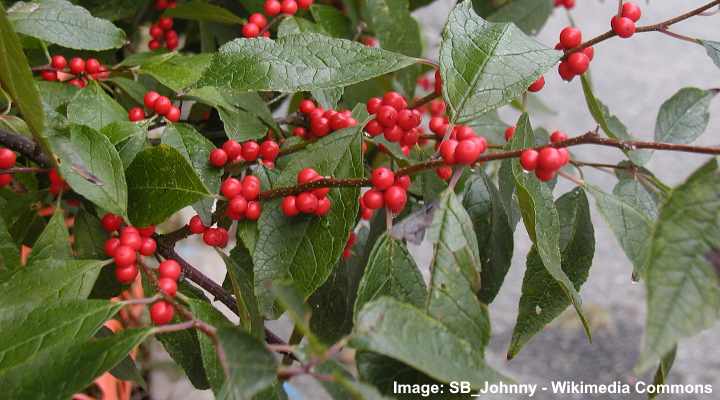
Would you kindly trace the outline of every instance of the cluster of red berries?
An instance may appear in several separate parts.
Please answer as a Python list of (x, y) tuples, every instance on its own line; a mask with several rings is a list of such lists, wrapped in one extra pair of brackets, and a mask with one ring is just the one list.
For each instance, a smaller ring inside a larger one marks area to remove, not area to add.
[(441, 142), (438, 149), (441, 156), (446, 164), (451, 165), (458, 164), (467, 165), (471, 165), (476, 162), (480, 155), (486, 151), (487, 147), (487, 142), (485, 138), (476, 134), (472, 128), (464, 125), (456, 125), (453, 129), (449, 138)]
[(268, 22), (266, 17), (260, 13), (252, 13), (248, 18), (248, 23), (242, 26), (242, 31), (243, 37), (248, 38), (252, 38), (257, 37), (262, 33), (265, 38), (270, 36), (269, 30), (262, 30), (267, 26)]
[(48, 175), (50, 181), (50, 185), (49, 190), (52, 194), (56, 196), (65, 191), (69, 189), (69, 185), (67, 183), (60, 175), (56, 169), (51, 169)]
[[(0, 148), (0, 170), (13, 168), (16, 163), (16, 154), (12, 150), (5, 148)], [(12, 174), (0, 174), (0, 187), (8, 186), (12, 181)]]
[(332, 109), (325, 110), (317, 105), (312, 100), (304, 99), (299, 103), (299, 111), (309, 119), (309, 129), (299, 126), (293, 129), (293, 135), (304, 139), (319, 138), (341, 129), (356, 126), (357, 122), (352, 116), (351, 110), (343, 110), (340, 111)]
[[(559, 64), (558, 69), (559, 74), (564, 81), (571, 81), (575, 76), (584, 74), (588, 69), (591, 62), (594, 56), (594, 49), (591, 47), (587, 47), (581, 50), (570, 54)], [(560, 34), (559, 43), (554, 47), (558, 50), (577, 48), (582, 42), (582, 34), (579, 29), (572, 27), (565, 27)]]
[[(173, 104), (169, 98), (154, 91), (149, 91), (144, 96), (144, 104), (147, 109), (154, 110), (157, 114), (165, 117), (168, 121), (175, 122), (180, 121), (181, 112), (179, 108), (173, 105)], [(141, 107), (133, 107), (128, 112), (128, 117), (130, 121), (136, 122), (145, 119), (145, 110)]]
[(88, 79), (100, 80), (109, 78), (109, 71), (107, 67), (94, 58), (89, 58), (85, 60), (79, 57), (72, 58), (69, 63), (63, 55), (55, 55), (51, 57), (50, 69), (41, 70), (41, 79), (48, 81), (66, 81), (70, 84), (79, 88), (86, 87)]
[(266, 15), (272, 17), (282, 13), (286, 15), (293, 15), (297, 13), (298, 9), (308, 9), (314, 2), (314, 0), (266, 0), (263, 7), (265, 15), (258, 13), (254, 13), (249, 16), (247, 24), (243, 25), (242, 30), (243, 37), (248, 38), (253, 38), (258, 37), (261, 33), (265, 37), (269, 37), (271, 33), (267, 30), (263, 31), (267, 26), (268, 22)]
[[(125, 284), (133, 283), (138, 273), (138, 269), (136, 264), (138, 251), (142, 256), (152, 256), (158, 247), (152, 236), (155, 232), (155, 228), (153, 225), (143, 228), (137, 228), (130, 226), (123, 226), (123, 221), (121, 217), (111, 213), (106, 213), (101, 220), (101, 224), (104, 230), (113, 235), (105, 241), (104, 248), (105, 253), (115, 261), (115, 276), (118, 282)], [(120, 234), (114, 237), (115, 232)]]
[[(157, 285), (160, 292), (167, 296), (174, 297), (177, 292), (177, 282), (182, 274), (182, 269), (179, 263), (172, 259), (166, 259), (159, 264), (158, 269), (158, 280)], [(157, 325), (163, 325), (168, 323), (173, 319), (174, 311), (173, 305), (164, 300), (158, 300), (151, 306), (150, 311), (151, 320)]]
[[(534, 171), (537, 178), (541, 181), (548, 181), (554, 178), (558, 170), (568, 163), (570, 158), (568, 150), (564, 148), (545, 147), (538, 151), (533, 149), (528, 149), (523, 151), (520, 156), (520, 163), (523, 168), (528, 171)], [(567, 135), (561, 131), (556, 131), (551, 134), (550, 139), (553, 144), (567, 140)]]
[(629, 38), (636, 32), (636, 23), (640, 18), (642, 13), (640, 7), (632, 3), (623, 3), (620, 15), (612, 16), (611, 23), (611, 27), (614, 33), (615, 33), (622, 38)]
[(554, 0), (554, 3), (555, 7), (565, 7), (566, 9), (570, 9), (574, 8), (575, 4), (575, 0)]
[(357, 240), (357, 235), (353, 232), (351, 231), (342, 254), (343, 260), (348, 260), (352, 255), (352, 248), (356, 242)]
[(255, 141), (248, 141), (241, 144), (234, 140), (230, 139), (225, 142), (221, 148), (214, 149), (210, 152), (209, 159), (210, 164), (215, 167), (220, 168), (229, 163), (248, 162), (254, 162), (259, 159), (268, 167), (274, 167), (274, 163), (280, 152), (280, 148), (277, 142), (268, 139), (259, 144)]
[(383, 98), (374, 97), (369, 100), (367, 104), (367, 111), (376, 117), (369, 121), (363, 130), (373, 137), (383, 134), (384, 138), (390, 142), (400, 143), (403, 146), (413, 146), (417, 143), (423, 131), (419, 128), (422, 121), (422, 113), (418, 110), (408, 108), (408, 104), (405, 98), (397, 92), (392, 91), (384, 94)]
[[(331, 208), (332, 204), (328, 196), (330, 188), (324, 187), (311, 190), (298, 194), (297, 196), (293, 195), (285, 196), (281, 203), (281, 210), (285, 216), (292, 217), (299, 215), (301, 213), (314, 215), (320, 217), (327, 215)], [(311, 168), (304, 168), (297, 174), (297, 184), (302, 185), (324, 179), (318, 172)]]
[(262, 210), (260, 202), (258, 200), (261, 189), (261, 183), (258, 177), (251, 175), (246, 175), (242, 180), (232, 177), (228, 177), (222, 182), (220, 190), (222, 194), (228, 201), (228, 206), (226, 210), (226, 215), (231, 219), (237, 221), (242, 219), (246, 219), (254, 221), (259, 218)]
[[(188, 229), (194, 234), (203, 234), (203, 240), (207, 245), (215, 247), (225, 247), (229, 240), (229, 235), (227, 229), (220, 227), (209, 227), (205, 225), (199, 215), (195, 215), (190, 220), (188, 224)], [(258, 207), (258, 216), (260, 212)], [(247, 209), (246, 211), (246, 217), (247, 215)]]
[(179, 38), (178, 33), (173, 29), (173, 18), (165, 16), (161, 16), (158, 21), (151, 25), (149, 29), (149, 33), (152, 38), (148, 44), (149, 50), (156, 50), (162, 47), (163, 43), (168, 50), (173, 50), (177, 48), (179, 43)]
[(361, 194), (359, 198), (360, 214), (361, 219), (368, 221), (373, 217), (374, 213), (375, 210), (373, 209), (368, 208), (365, 204), (364, 200), (364, 196)]
[(154, 5), (155, 10), (160, 11), (162, 11), (169, 8), (175, 8), (177, 5), (175, 0), (155, 0)]
[(363, 194), (361, 205), (371, 210), (379, 209), (384, 206), (391, 212), (397, 214), (401, 212), (407, 203), (407, 191), (411, 183), (410, 177), (406, 175), (400, 176), (396, 176), (393, 171), (385, 167), (380, 167), (373, 170), (371, 176), (370, 180), (372, 187)]

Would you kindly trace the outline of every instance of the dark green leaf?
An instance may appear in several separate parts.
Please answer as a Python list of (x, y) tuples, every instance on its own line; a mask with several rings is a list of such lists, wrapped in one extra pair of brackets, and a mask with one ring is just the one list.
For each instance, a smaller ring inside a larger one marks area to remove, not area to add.
[[(132, 357), (128, 355), (111, 369), (107, 372), (119, 380), (138, 382), (137, 383), (144, 388), (148, 388)], [(95, 335), (96, 338), (102, 338), (114, 335), (114, 332), (106, 326), (102, 326)]]
[(513, 251), (513, 230), (509, 223), (507, 214), (501, 200), (499, 191), (484, 172), (480, 171), (468, 178), (462, 203), (472, 221), (477, 240), (481, 265), (481, 287), (478, 295), (481, 301), (487, 304), (491, 303), (497, 294), (510, 267)]
[(710, 103), (717, 93), (717, 90), (704, 90), (690, 87), (682, 89), (662, 104), (657, 119), (655, 129), (655, 141), (679, 144), (686, 144), (691, 143), (701, 135), (707, 127), (710, 115), (709, 110)]
[[(458, 381), (468, 381), (474, 389), (485, 387), (486, 382), (495, 382), (504, 378), (485, 363), (482, 352), (477, 347), (451, 331), (441, 322), (429, 316), (422, 311), (410, 305), (385, 297), (365, 305), (358, 316), (354, 335), (351, 344), (355, 348), (385, 355), (409, 365), (433, 378), (443, 382)], [(452, 358), (448, 358), (447, 354), (452, 354)]]
[[(514, 358), (529, 340), (560, 314), (571, 304), (560, 285), (550, 274), (544, 266), (535, 246), (527, 257), (526, 268), (519, 305), (519, 312), (507, 356), (508, 360)], [(578, 292), (588, 276), (595, 249), (594, 232), (587, 197), (583, 189), (577, 188), (559, 198), (556, 203), (560, 224), (560, 246), (562, 250), (562, 268), (573, 283)], [(590, 337), (590, 333), (586, 326), (586, 334)]]
[(385, 233), (376, 241), (368, 262), (365, 272), (358, 288), (357, 297), (354, 308), (356, 316), (365, 304), (382, 296), (388, 296), (420, 308), (425, 305), (427, 296), (427, 289), (419, 270), (412, 257), (403, 243), (394, 239)]
[(0, 272), (12, 271), (17, 270), (20, 265), (20, 255), (19, 248), (11, 237), (4, 219), (0, 214)]
[(664, 203), (650, 239), (651, 243), (646, 273), (647, 301), (646, 337), (637, 370), (646, 370), (672, 349), (680, 339), (694, 335), (716, 323), (720, 315), (720, 274), (717, 260), (720, 253), (720, 175), (717, 162), (714, 158), (698, 170), (685, 182), (672, 191)]
[(334, 39), (320, 34), (306, 33), (307, 34), (285, 36), (274, 41), (262, 38), (258, 39), (237, 39), (223, 46), (200, 81), (201, 86), (206, 85), (252, 91), (271, 90), (285, 92), (307, 91), (315, 89), (325, 89), (350, 85), (412, 65), (416, 60), (411, 58), (379, 49), (367, 47), (359, 43), (341, 39)]
[[(667, 378), (674, 363), (676, 356), (677, 350), (677, 346), (676, 346), (662, 358), (659, 364), (654, 377), (653, 382), (654, 385), (663, 385), (667, 383)], [(649, 399), (653, 399), (657, 397), (658, 393), (652, 393), (647, 395)]]
[(472, 9), (471, 2), (465, 1), (457, 5), (452, 12), (443, 34), (443, 39), (440, 50), (440, 69), (443, 81), (443, 94), (452, 123), (465, 123), (487, 112), (495, 109), (522, 95), (530, 84), (560, 59), (561, 53), (546, 47), (523, 33), (513, 24), (488, 22), (479, 17)]
[(189, 163), (180, 152), (167, 145), (161, 145), (145, 150), (138, 154), (127, 170), (129, 215), (131, 223), (136, 226), (146, 226), (160, 223), (177, 211), (204, 198), (210, 194)]
[(59, 107), (68, 103), (76, 96), (80, 89), (72, 85), (61, 82), (47, 81), (36, 81), (35, 83), (39, 92), (42, 97), (42, 102), (46, 104), (48, 108), (55, 110)]
[(108, 137), (115, 147), (125, 169), (132, 163), (138, 153), (139, 153), (145, 148), (147, 140), (147, 131), (139, 125), (128, 121), (115, 122), (108, 125), (99, 131)]
[(283, 19), (281, 23), (279, 24), (277, 37), (280, 38), (292, 35), (304, 33), (310, 33), (327, 34), (327, 32), (319, 25), (300, 17), (289, 16)]
[(90, 50), (104, 50), (118, 48), (125, 44), (125, 32), (108, 21), (93, 17), (87, 10), (64, 0), (46, 0), (41, 2), (18, 2), (9, 10), (8, 14), (17, 32), (68, 48)]
[[(203, 390), (210, 388), (204, 365), (198, 336), (203, 334), (195, 330), (183, 330), (175, 332), (159, 334), (156, 337), (162, 344), (164, 348), (171, 357), (183, 370), (193, 386), (198, 389)], [(177, 323), (183, 321), (176, 315), (172, 322)]]
[(88, 126), (96, 130), (100, 130), (112, 122), (128, 121), (128, 115), (124, 108), (105, 92), (103, 88), (98, 84), (91, 82), (88, 86), (80, 90), (74, 99), (68, 104), (67, 111), (68, 121), (76, 124)]
[(202, 1), (197, 0), (193, 0), (189, 2), (180, 4), (175, 7), (167, 9), (163, 14), (180, 19), (185, 19), (208, 22), (212, 22), (228, 24), (241, 24), (246, 23), (244, 19), (234, 14), (225, 8)]
[(81, 0), (79, 3), (89, 11), (94, 16), (100, 18), (107, 19), (112, 21), (127, 18), (132, 16), (139, 11), (137, 5), (137, 0)]
[(176, 92), (180, 92), (196, 83), (210, 63), (212, 58), (212, 54), (196, 54), (182, 55), (174, 53), (156, 58), (142, 64), (139, 72), (148, 74), (164, 85)]
[(703, 40), (698, 41), (704, 46), (708, 55), (719, 68), (720, 66), (720, 42)]
[(512, 0), (488, 16), (488, 21), (497, 22), (511, 22), (518, 26), (522, 31), (530, 35), (536, 35), (544, 25), (554, 10), (553, 0)]
[(219, 252), (225, 262), (227, 270), (227, 275), (230, 280), (237, 303), (239, 312), (240, 324), (243, 327), (254, 336), (260, 339), (264, 338), (264, 321), (258, 309), (258, 303), (255, 295), (253, 283), (253, 267), (251, 255), (243, 244), (238, 244), (231, 252), (229, 257), (223, 253)]
[(502, 143), (505, 141), (504, 136), (504, 132), (508, 125), (501, 120), (497, 112), (498, 111), (491, 111), (475, 118), (467, 124), (482, 135), (491, 143)]
[(230, 375), (218, 396), (218, 400), (251, 400), (257, 394), (273, 385), (276, 379), (276, 362), (274, 357), (265, 347), (263, 343), (237, 328), (219, 328), (217, 334), (220, 342), (226, 353)]
[[(135, 80), (130, 79), (123, 77), (117, 76), (119, 77), (112, 77), (106, 80), (113, 83), (124, 92), (136, 103), (140, 105), (144, 104), (144, 95), (147, 91), (147, 88), (141, 83)], [(73, 87), (75, 86), (69, 85), (63, 85)]]
[[(214, 393), (218, 393), (223, 385), (226, 379), (222, 366), (218, 358), (216, 348), (211, 338), (202, 333), (198, 335), (198, 341), (204, 368), (209, 383)], [(194, 317), (216, 328), (232, 327), (234, 325), (225, 317), (211, 304), (203, 300), (189, 299), (188, 304)]]
[(342, 97), (344, 92), (344, 88), (334, 88), (330, 89), (316, 90), (311, 91), (312, 96), (318, 103), (322, 107), (326, 109), (332, 109), (336, 108)]
[(355, 33), (349, 20), (338, 8), (331, 6), (320, 4), (314, 4), (310, 7), (310, 11), (313, 18), (330, 36), (347, 39), (352, 39)]
[(27, 261), (29, 268), (33, 268), (35, 263), (39, 263), (45, 261), (53, 262), (66, 260), (71, 258), (71, 254), (69, 234), (65, 224), (64, 210), (58, 208), (33, 246), (32, 251)]

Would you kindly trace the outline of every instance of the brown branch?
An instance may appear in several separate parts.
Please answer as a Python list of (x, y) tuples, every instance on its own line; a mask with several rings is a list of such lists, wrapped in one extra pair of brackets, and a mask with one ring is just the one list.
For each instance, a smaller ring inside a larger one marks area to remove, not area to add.
[[(640, 26), (636, 28), (636, 33), (642, 32), (663, 31), (672, 25), (690, 18), (694, 16), (699, 15), (715, 6), (720, 5), (720, 0), (715, 0), (705, 5), (678, 16), (652, 25)], [(595, 45), (612, 37), (617, 36), (612, 30), (610, 30), (585, 42), (574, 48), (568, 49), (564, 51), (566, 56), (573, 53)]]
[(52, 166), (52, 163), (48, 156), (44, 153), (42, 147), (30, 138), (15, 134), (0, 128), (0, 143), (6, 147), (19, 153), (38, 164), (44, 167)]
[(417, 108), (422, 106), (430, 102), (439, 97), (441, 96), (434, 91), (429, 94), (419, 99), (413, 103), (410, 107), (411, 108)]
[(0, 174), (10, 174), (31, 173), (47, 173), (51, 170), (45, 168), (27, 167), (14, 167), (9, 169), (0, 169)]

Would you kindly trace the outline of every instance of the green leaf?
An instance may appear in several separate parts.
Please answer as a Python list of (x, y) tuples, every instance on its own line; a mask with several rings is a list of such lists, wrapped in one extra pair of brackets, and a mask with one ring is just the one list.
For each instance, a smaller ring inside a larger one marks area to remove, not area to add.
[[(433, 378), (443, 382), (458, 381), (468, 381), (475, 390), (484, 387), (487, 382), (493, 383), (505, 379), (485, 363), (482, 352), (477, 347), (448, 329), (446, 325), (412, 306), (384, 297), (364, 305), (357, 319), (355, 331), (350, 344), (355, 348), (385, 355), (409, 365)], [(452, 359), (446, 356), (452, 354)]]
[(487, 175), (483, 171), (478, 171), (469, 178), (465, 185), (465, 191), (462, 203), (472, 221), (478, 245), (479, 255), (482, 266), (480, 280), (481, 286), (478, 296), (483, 303), (490, 304), (497, 294), (511, 265), (514, 244), (513, 229), (509, 224), (507, 215), (498, 190)]
[[(119, 380), (128, 381), (132, 381), (137, 383), (143, 388), (147, 389), (147, 385), (142, 375), (132, 357), (128, 355), (116, 365), (107, 372)], [(101, 338), (113, 336), (114, 332), (106, 326), (102, 326), (95, 335), (96, 338)]]
[(68, 48), (98, 51), (123, 47), (125, 43), (125, 32), (108, 21), (94, 17), (85, 9), (64, 0), (46, 0), (41, 2), (18, 2), (9, 10), (8, 15), (14, 25), (17, 32)]
[(716, 160), (712, 159), (679, 186), (672, 190), (664, 203), (650, 239), (651, 245), (646, 274), (647, 302), (646, 332), (643, 349), (636, 369), (644, 371), (671, 350), (680, 339), (694, 335), (716, 323), (720, 315), (720, 268), (718, 263), (720, 236), (720, 174)]
[(244, 24), (245, 20), (222, 7), (208, 3), (204, 1), (193, 0), (189, 2), (176, 5), (176, 7), (167, 9), (164, 13), (165, 15), (180, 19), (186, 19), (190, 20), (228, 24)]
[[(653, 381), (653, 385), (661, 385), (666, 384), (667, 378), (674, 363), (676, 356), (677, 350), (677, 346), (676, 346), (661, 359), (655, 374)], [(657, 397), (658, 393), (652, 393), (647, 395), (649, 399), (653, 399)]]
[[(208, 161), (210, 152), (216, 147), (190, 124), (173, 124), (165, 128), (161, 138), (162, 143), (171, 146), (177, 150), (189, 161), (197, 175), (203, 183), (210, 193), (218, 193), (220, 186), (220, 181), (222, 174), (222, 169), (216, 168), (210, 165)], [(215, 202), (213, 198), (207, 197), (194, 204), (193, 207), (203, 218), (209, 220), (212, 213), (212, 209)]]
[(132, 16), (139, 11), (137, 5), (136, 0), (82, 0), (80, 2), (93, 16), (113, 21), (127, 18)]
[(300, 17), (289, 16), (289, 17), (284, 18), (278, 27), (277, 37), (279, 38), (302, 33), (310, 33), (327, 34), (323, 27), (308, 20)]
[(264, 344), (255, 338), (237, 328), (220, 328), (217, 332), (218, 338), (226, 353), (230, 375), (218, 396), (218, 400), (251, 400), (255, 395), (272, 386), (276, 379), (276, 362), (274, 357), (266, 348)]
[(256, 337), (260, 339), (264, 338), (264, 321), (258, 309), (258, 304), (253, 285), (253, 267), (251, 255), (243, 244), (238, 244), (231, 252), (229, 257), (222, 252), (218, 252), (225, 262), (227, 270), (227, 275), (230, 280), (237, 303), (239, 312), (240, 324), (242, 326)]
[(480, 277), (481, 265), (476, 237), (470, 217), (453, 191), (449, 189), (440, 194), (438, 207), (434, 212), (432, 222), (425, 235), (425, 240), (433, 244), (433, 255), (431, 259), (429, 292), (425, 307), (429, 315), (445, 325), (446, 329), (470, 343), (482, 352), (490, 337), (490, 323), (487, 307), (481, 303), (476, 294), (480, 288)]
[[(197, 335), (202, 360), (207, 379), (214, 393), (218, 393), (226, 379), (222, 366), (218, 358), (216, 348), (211, 338), (202, 333)], [(204, 300), (190, 299), (188, 304), (194, 317), (216, 328), (227, 327), (231, 327), (234, 325), (211, 304)]]
[(47, 154), (51, 154), (49, 145), (44, 133), (44, 114), (40, 96), (34, 82), (31, 70), (19, 39), (12, 27), (2, 4), (0, 4), (0, 82), (4, 91), (9, 94), (38, 142)]
[(43, 305), (27, 313), (18, 314), (10, 313), (0, 315), (0, 320), (5, 328), (0, 331), (0, 371), (6, 370), (24, 362), (38, 355), (45, 350), (57, 345), (88, 339), (109, 319), (124, 305), (120, 302), (77, 300)]
[(326, 109), (332, 109), (336, 108), (342, 97), (344, 92), (344, 88), (331, 88), (333, 89), (315, 90), (311, 91), (312, 97), (318, 102), (320, 106)]
[(62, 82), (46, 81), (36, 81), (35, 83), (42, 99), (42, 102), (47, 105), (47, 107), (54, 110), (63, 105), (67, 104), (76, 96), (80, 89), (74, 86)]
[(484, 137), (491, 143), (502, 143), (505, 141), (504, 136), (504, 132), (508, 125), (501, 120), (496, 110), (494, 110), (476, 117), (467, 124), (477, 132), (481, 132)]
[(116, 365), (125, 358), (130, 351), (149, 336), (151, 329), (135, 329), (124, 331), (112, 336), (95, 340), (77, 342), (70, 347), (58, 346), (0, 375), (0, 385), (6, 389), (4, 395), (8, 399), (51, 398), (69, 398), (86, 387), (96, 378)]
[(720, 42), (704, 40), (699, 40), (700, 44), (704, 46), (708, 55), (716, 65), (716, 66), (720, 67)]
[(74, 99), (67, 105), (67, 113), (68, 121), (74, 123), (81, 125), (85, 125), (96, 130), (100, 130), (112, 122), (128, 121), (128, 115), (124, 108), (105, 92), (103, 88), (97, 83), (92, 82), (87, 86), (80, 90)]
[(0, 272), (13, 271), (17, 270), (21, 266), (20, 257), (19, 246), (16, 245), (9, 232), (4, 219), (0, 214)]
[[(183, 330), (174, 332), (159, 334), (156, 337), (162, 344), (164, 348), (170, 356), (183, 370), (191, 383), (196, 389), (205, 390), (210, 388), (200, 347), (199, 335), (204, 335), (195, 330)], [(176, 315), (171, 323), (178, 323), (183, 321)]]
[[(609, 110), (593, 93), (591, 84), (586, 75), (581, 75), (582, 86), (588, 108), (594, 119), (606, 134), (610, 138), (618, 140), (634, 140), (631, 134), (629, 134), (624, 124), (615, 116), (611, 114)], [(623, 149), (623, 151), (634, 164), (643, 165), (652, 157), (652, 152), (647, 150), (634, 150), (634, 151)]]
[(109, 138), (111, 142), (115, 147), (125, 169), (129, 166), (137, 155), (145, 148), (147, 140), (147, 131), (139, 125), (129, 121), (115, 122), (108, 125), (99, 131)]
[[(396, 385), (405, 384), (443, 384), (412, 367), (383, 355), (364, 351), (357, 352), (356, 359), (357, 369), (361, 380), (372, 384), (382, 393), (392, 396), (397, 392)], [(435, 394), (433, 398), (441, 399), (450, 398), (462, 398), (457, 396)], [(409, 396), (400, 398), (413, 398)]]
[(310, 307), (305, 302), (302, 294), (295, 285), (288, 281), (275, 281), (269, 284), (269, 289), (272, 293), (281, 309), (283, 309), (287, 316), (301, 335), (304, 336), (308, 343), (308, 348), (312, 354), (321, 355), (328, 349), (320, 343), (317, 338), (312, 332), (309, 325), (310, 321), (311, 313)]
[(164, 85), (176, 92), (181, 92), (185, 89), (195, 84), (200, 78), (203, 72), (210, 64), (212, 58), (212, 54), (195, 54), (183, 55), (175, 53), (172, 53), (156, 58), (144, 63), (140, 66), (140, 72), (151, 76)]
[(193, 168), (181, 153), (168, 145), (161, 145), (149, 148), (139, 153), (126, 171), (129, 200), (128, 205), (130, 221), (136, 226), (145, 226), (161, 223), (170, 216), (184, 207), (192, 204), (211, 194), (195, 172)]
[[(354, 225), (358, 209), (358, 188), (333, 188), (328, 196), (333, 204), (330, 213), (321, 219), (314, 216), (300, 216), (289, 218), (283, 215), (279, 206), (281, 198), (263, 204), (264, 210), (259, 221), (259, 236), (253, 255), (255, 270), (255, 286), (261, 312), (270, 316), (272, 309), (272, 297), (265, 287), (265, 282), (291, 278), (306, 298), (322, 285), (339, 259), (346, 243), (348, 233)], [(303, 168), (313, 168), (322, 175), (338, 178), (361, 177), (363, 173), (361, 150), (362, 135), (360, 131), (363, 123), (355, 127), (344, 129), (322, 138), (294, 156), (280, 176), (277, 185), (281, 187), (296, 185), (296, 174)]]
[[(571, 300), (584, 326), (587, 326), (587, 322), (583, 314), (580, 297), (575, 288), (573, 283), (562, 269), (562, 259), (560, 249), (560, 224), (558, 212), (553, 202), (552, 190), (547, 185), (541, 182), (533, 175), (525, 172), (516, 158), (512, 162), (512, 170), (515, 181), (516, 191), (523, 220), (529, 235), (536, 248), (542, 263), (550, 275), (556, 280), (563, 290), (565, 295)], [(518, 121), (515, 133), (510, 143), (512, 150), (534, 146), (534, 137), (528, 116), (524, 113)]]
[(82, 299), (87, 297), (103, 264), (103, 261), (87, 260), (66, 260), (60, 264), (55, 260), (44, 260), (22, 269), (13, 274), (10, 280), (0, 284), (0, 303), (5, 310), (17, 307), (16, 310), (28, 310), (47, 302), (56, 302), (62, 300)]
[(310, 13), (319, 26), (321, 26), (330, 36), (339, 38), (352, 39), (355, 33), (352, 29), (352, 25), (348, 18), (336, 7), (320, 4), (313, 4), (310, 8)]
[(710, 116), (709, 109), (710, 103), (718, 92), (717, 90), (705, 90), (689, 87), (682, 89), (662, 104), (657, 119), (655, 129), (655, 141), (679, 144), (686, 144), (691, 143), (696, 139), (706, 130)]
[(27, 262), (29, 268), (33, 268), (35, 263), (46, 261), (66, 260), (71, 258), (70, 240), (68, 231), (65, 225), (65, 220), (64, 211), (58, 208), (35, 243)]
[(320, 34), (306, 33), (307, 34), (285, 36), (274, 41), (263, 38), (253, 39), (237, 39), (222, 46), (200, 81), (200, 86), (228, 87), (240, 90), (293, 92), (342, 87), (401, 69), (414, 63), (415, 59), (379, 49), (367, 47), (359, 43), (341, 39), (334, 39)]
[(443, 97), (447, 105), (449, 114), (453, 123), (465, 123), (487, 112), (495, 109), (522, 95), (533, 82), (560, 59), (561, 53), (546, 47), (525, 34), (512, 24), (487, 22), (478, 16), (472, 9), (471, 2), (465, 1), (457, 5), (451, 13), (444, 32), (440, 52), (440, 69), (443, 81)]
[[(536, 247), (533, 247), (527, 257), (526, 268), (519, 305), (519, 312), (507, 356), (508, 360), (514, 358), (529, 340), (565, 310), (570, 305), (570, 301), (564, 294), (563, 289), (544, 266)], [(578, 291), (588, 276), (595, 249), (594, 232), (587, 197), (583, 189), (577, 188), (561, 196), (556, 203), (560, 224), (560, 246), (562, 250), (562, 270), (571, 280)], [(587, 337), (591, 337), (589, 328), (585, 326)]]
[(69, 137), (60, 135), (52, 137), (52, 145), (59, 159), (60, 172), (72, 189), (98, 206), (107, 211), (123, 216), (127, 214), (127, 186), (122, 161), (115, 148), (106, 136), (91, 128), (84, 126), (71, 126)]
[(404, 244), (384, 233), (376, 242), (370, 255), (366, 270), (360, 283), (354, 308), (356, 316), (365, 304), (382, 296), (390, 296), (402, 302), (410, 304), (420, 308), (424, 306), (427, 298), (427, 289), (419, 270), (412, 257)]
[[(139, 105), (144, 105), (144, 95), (147, 91), (147, 89), (143, 84), (138, 81), (119, 76), (112, 77), (106, 80), (111, 82), (128, 95), (133, 101)], [(69, 85), (63, 85), (73, 87), (75, 86)]]
[(494, 22), (512, 22), (524, 32), (530, 35), (537, 35), (540, 30), (544, 25), (554, 10), (553, 0), (513, 0), (488, 16), (487, 20)]

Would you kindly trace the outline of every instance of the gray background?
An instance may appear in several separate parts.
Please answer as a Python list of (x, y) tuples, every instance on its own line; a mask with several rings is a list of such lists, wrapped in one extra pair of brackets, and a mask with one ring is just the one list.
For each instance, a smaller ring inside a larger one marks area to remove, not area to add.
[[(581, 293), (593, 327), (594, 343), (589, 345), (576, 318), (572, 313), (566, 313), (540, 334), (511, 362), (504, 361), (516, 315), (525, 259), (530, 243), (521, 223), (516, 232), (515, 254), (512, 267), (500, 294), (490, 308), (494, 333), (488, 356), (490, 364), (520, 381), (547, 384), (552, 380), (582, 380), (589, 383), (609, 383), (615, 380), (633, 383), (637, 378), (632, 371), (641, 344), (645, 313), (643, 285), (631, 283), (630, 274), (632, 267), (601, 217), (593, 210), (597, 243), (591, 274)], [(592, 70), (596, 94), (628, 127), (632, 134), (643, 139), (652, 140), (657, 112), (661, 104), (681, 88), (691, 86), (703, 88), (720, 87), (720, 71), (707, 56), (703, 48), (653, 32), (635, 35), (631, 40), (612, 39), (596, 46)], [(682, 343), (669, 383), (713, 383), (715, 394), (707, 396), (664, 396), (664, 398), (691, 399), (720, 398), (720, 339), (720, 325)], [(549, 130), (560, 129), (573, 136), (595, 128), (595, 124), (587, 111), (579, 80), (564, 84), (553, 70), (546, 75), (546, 87), (540, 94), (543, 101), (555, 110), (555, 114), (534, 113), (531, 117), (534, 126), (543, 126)], [(667, 183), (673, 185), (681, 182), (708, 157), (668, 152), (655, 154), (648, 167)], [(587, 38), (606, 31), (616, 6), (615, 1), (578, 0), (572, 16)], [(428, 57), (436, 58), (441, 31), (454, 1), (440, 0), (415, 13), (424, 30)], [(706, 3), (702, 0), (667, 1), (638, 2), (643, 8), (642, 24), (656, 23)], [(196, 392), (178, 376), (159, 374), (154, 379), (166, 380), (167, 385), (156, 380), (154, 398), (193, 399), (211, 398), (211, 394)], [(720, 15), (709, 17), (698, 17), (672, 27), (673, 31), (698, 38), (720, 40)], [(207, 253), (190, 240), (179, 250), (192, 262), (200, 265), (218, 281), (224, 276), (222, 264), (215, 254)], [(557, 9), (539, 35), (539, 40), (552, 47), (556, 42), (559, 31), (569, 23), (564, 9)], [(614, 162), (622, 159), (619, 151), (595, 146), (574, 149), (575, 158), (589, 161)], [(711, 104), (712, 117), (707, 132), (695, 143), (705, 145), (719, 145), (720, 119), (716, 101)], [(610, 191), (615, 182), (613, 176), (587, 169), (585, 179)], [(510, 110), (503, 110), (502, 115), (506, 122), (513, 122), (518, 115)], [(622, 395), (614, 397), (597, 395), (576, 398), (630, 398)], [(561, 193), (572, 187), (562, 181), (557, 192)], [(553, 399), (553, 395), (541, 393), (534, 398)]]

